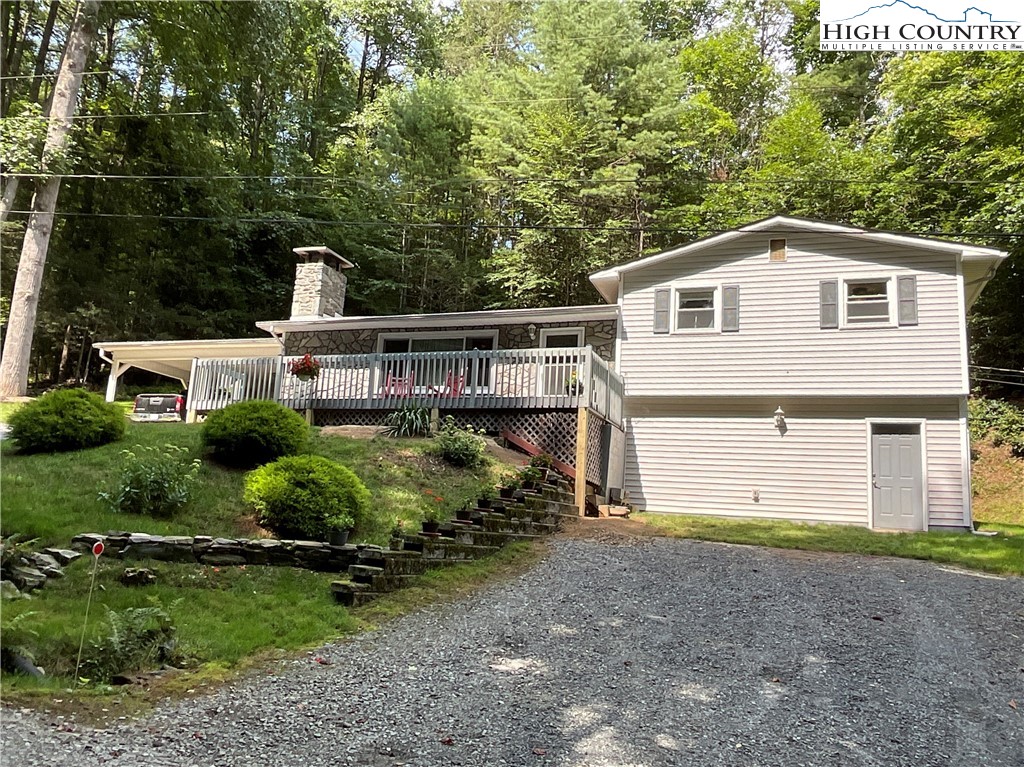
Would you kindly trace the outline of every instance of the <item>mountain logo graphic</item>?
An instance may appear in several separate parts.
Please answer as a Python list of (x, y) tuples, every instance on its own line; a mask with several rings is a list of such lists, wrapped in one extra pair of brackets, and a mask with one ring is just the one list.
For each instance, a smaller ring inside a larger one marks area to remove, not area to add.
[(948, 24), (982, 23), (991, 24), (1003, 24), (1016, 23), (1014, 19), (993, 18), (994, 13), (974, 6), (970, 6), (963, 9), (959, 17), (945, 18), (946, 14), (942, 14), (934, 12), (925, 7), (903, 0), (893, 0), (887, 3), (873, 5), (850, 17), (828, 20), (832, 22), (854, 22), (860, 20), (871, 22), (873, 19), (865, 17), (878, 15), (889, 10), (897, 11), (910, 17), (922, 14), (932, 21)]

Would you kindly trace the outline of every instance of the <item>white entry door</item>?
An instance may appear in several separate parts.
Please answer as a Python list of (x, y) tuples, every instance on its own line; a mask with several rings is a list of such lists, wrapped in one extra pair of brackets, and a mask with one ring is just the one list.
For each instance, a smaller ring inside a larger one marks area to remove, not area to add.
[[(583, 370), (578, 370), (576, 355), (554, 351), (544, 355), (542, 377), (544, 395), (560, 395), (568, 393), (570, 381), (574, 371), (581, 379)], [(584, 328), (550, 328), (541, 330), (541, 349), (575, 349), (583, 346), (584, 336)]]
[(871, 440), (872, 484), (874, 527), (888, 529), (925, 530), (923, 505), (923, 486), (920, 427), (915, 424), (876, 424), (872, 426)]

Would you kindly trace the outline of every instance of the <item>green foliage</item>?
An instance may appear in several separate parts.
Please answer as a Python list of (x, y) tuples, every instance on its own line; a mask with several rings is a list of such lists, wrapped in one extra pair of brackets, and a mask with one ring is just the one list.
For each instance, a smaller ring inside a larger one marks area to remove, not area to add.
[(102, 397), (82, 389), (66, 389), (49, 392), (18, 409), (10, 418), (11, 436), (17, 443), (19, 450), (26, 453), (67, 451), (103, 445), (120, 439), (125, 434), (126, 420), (122, 410), (112, 403), (106, 403)]
[(169, 614), (158, 602), (148, 607), (127, 608), (120, 610), (107, 609), (107, 625), (105, 631), (98, 637), (89, 642), (86, 652), (83, 656), (81, 676), (93, 683), (106, 683), (116, 674), (124, 674), (156, 668), (163, 663), (180, 664), (179, 655), (177, 651), (176, 628)]
[(190, 501), (201, 463), (198, 459), (191, 459), (187, 449), (171, 444), (160, 446), (136, 446), (131, 450), (122, 451), (122, 466), (118, 484), (112, 491), (100, 493), (100, 498), (110, 504), (111, 508), (122, 513), (146, 514), (161, 518), (169, 518), (186, 506)]
[(1008, 444), (1015, 456), (1024, 457), (1024, 407), (1002, 400), (979, 397), (972, 397), (969, 401), (969, 429), (972, 442), (980, 441), (989, 437), (995, 445)]
[(283, 538), (296, 538), (323, 541), (327, 540), (332, 530), (354, 528), (358, 531), (369, 522), (371, 496), (363, 482), (347, 467), (320, 456), (294, 456), (280, 459), (250, 472), (245, 479), (244, 500), (259, 514), (259, 523)]
[(30, 611), (12, 615), (10, 610), (4, 610), (0, 624), (0, 636), (4, 637), (0, 648), (0, 667), (5, 671), (17, 671), (17, 659), (20, 657), (34, 663), (36, 654), (35, 648), (39, 638), (38, 632), (33, 629), (27, 624), (35, 613)]
[(432, 447), (433, 452), (451, 466), (463, 468), (472, 468), (480, 466), (485, 462), (485, 452), (486, 444), (482, 436), (468, 424), (464, 429), (457, 426), (452, 416), (446, 416), (439, 433), (435, 438)]
[(541, 453), (530, 458), (529, 466), (545, 469), (550, 469), (554, 463), (554, 457), (547, 453)]
[(388, 414), (383, 420), (384, 432), (388, 437), (419, 437), (427, 435), (430, 430), (430, 409), (423, 407), (407, 406)]
[(297, 455), (308, 448), (309, 429), (304, 419), (293, 411), (274, 402), (253, 400), (233, 404), (221, 410), (210, 413), (202, 427), (202, 439), (204, 446), (210, 450), (214, 458), (225, 465), (250, 468), (260, 465), (284, 456)]

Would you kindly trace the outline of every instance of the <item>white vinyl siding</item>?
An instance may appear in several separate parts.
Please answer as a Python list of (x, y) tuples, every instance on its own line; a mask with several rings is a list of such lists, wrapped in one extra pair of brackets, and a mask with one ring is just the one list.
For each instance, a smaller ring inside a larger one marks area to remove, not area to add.
[[(809, 395), (963, 395), (961, 356), (963, 348), (955, 255), (927, 250), (882, 246), (854, 238), (815, 234), (788, 235), (786, 263), (769, 263), (764, 252), (765, 234), (757, 233), (624, 275), (621, 304), (620, 365), (629, 396), (748, 395), (757, 392)], [(690, 332), (655, 334), (653, 326), (656, 288), (737, 284), (742, 292), (742, 328), (740, 333)], [(822, 330), (819, 303), (822, 281), (839, 280), (839, 303), (846, 304), (845, 281), (888, 279), (889, 319), (883, 328), (875, 323)], [(916, 274), (918, 325), (899, 327), (895, 322), (896, 277)]]
[[(869, 525), (869, 446), (865, 420), (926, 418), (927, 513), (930, 526), (966, 526), (964, 487), (968, 467), (964, 465), (958, 398), (846, 399), (838, 402), (825, 398), (744, 398), (727, 398), (630, 400), (627, 404), (625, 486), (631, 502), (648, 511), (788, 519)], [(774, 427), (773, 412), (779, 405), (785, 410), (786, 434)], [(757, 489), (760, 501), (751, 499)]]

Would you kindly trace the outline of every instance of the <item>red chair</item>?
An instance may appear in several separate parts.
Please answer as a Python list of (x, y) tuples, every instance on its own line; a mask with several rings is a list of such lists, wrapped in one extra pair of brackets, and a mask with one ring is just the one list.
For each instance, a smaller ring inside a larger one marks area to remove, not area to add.
[(386, 376), (382, 391), (384, 395), (402, 397), (412, 395), (414, 386), (414, 374), (412, 373), (404, 377), (395, 376), (394, 374), (389, 372)]
[(430, 387), (432, 392), (450, 397), (457, 397), (462, 396), (465, 392), (466, 380), (466, 376), (462, 375), (457, 375), (449, 371), (446, 376), (445, 384), (440, 387)]

